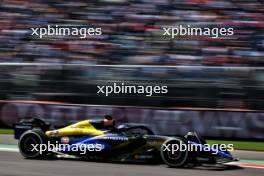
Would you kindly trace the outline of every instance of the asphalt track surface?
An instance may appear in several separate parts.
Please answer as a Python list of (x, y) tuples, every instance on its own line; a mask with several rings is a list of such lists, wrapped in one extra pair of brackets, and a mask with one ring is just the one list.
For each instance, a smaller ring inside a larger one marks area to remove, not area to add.
[[(93, 162), (68, 159), (35, 160), (24, 159), (18, 152), (14, 152), (0, 151), (0, 176), (90, 176), (157, 176), (215, 176), (264, 176), (264, 169), (252, 168), (245, 168), (237, 166), (215, 167), (204, 167), (177, 169), (173, 168), (169, 168), (165, 165), (139, 165), (133, 164), (113, 163), (109, 163)], [(247, 154), (243, 153), (244, 157), (252, 157)], [(255, 156), (258, 157), (259, 153)]]

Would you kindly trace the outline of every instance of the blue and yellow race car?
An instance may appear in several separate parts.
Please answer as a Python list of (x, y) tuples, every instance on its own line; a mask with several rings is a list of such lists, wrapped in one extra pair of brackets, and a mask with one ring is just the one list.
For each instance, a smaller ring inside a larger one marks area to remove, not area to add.
[(72, 156), (94, 161), (117, 162), (147, 163), (151, 163), (155, 164), (164, 163), (171, 167), (191, 167), (204, 164), (221, 164), (233, 161), (237, 161), (226, 148), (208, 147), (204, 139), (199, 136), (194, 132), (190, 132), (184, 136), (170, 136), (156, 135), (151, 129), (144, 125), (138, 125), (122, 124), (113, 129), (99, 129), (95, 127), (93, 120), (86, 120), (58, 129), (52, 129), (50, 124), (40, 119), (35, 118), (31, 119), (23, 119), (14, 124), (15, 134), (15, 138), (19, 140), (18, 144), (20, 152), (24, 157), (32, 159), (36, 158)]

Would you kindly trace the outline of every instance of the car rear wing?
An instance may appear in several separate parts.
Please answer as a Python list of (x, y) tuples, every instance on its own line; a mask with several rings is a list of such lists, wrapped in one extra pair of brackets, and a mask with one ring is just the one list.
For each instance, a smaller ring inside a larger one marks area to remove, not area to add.
[(13, 124), (14, 132), (14, 137), (15, 139), (19, 139), (22, 134), (27, 131), (33, 129), (38, 128), (45, 132), (46, 131), (50, 129), (50, 123), (38, 118), (31, 118), (29, 119), (22, 119), (17, 122)]

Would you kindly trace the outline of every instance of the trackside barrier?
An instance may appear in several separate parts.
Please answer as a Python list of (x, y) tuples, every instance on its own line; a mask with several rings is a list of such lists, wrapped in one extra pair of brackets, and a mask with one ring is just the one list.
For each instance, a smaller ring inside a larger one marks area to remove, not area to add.
[(56, 125), (60, 125), (73, 122), (80, 120), (92, 118), (101, 118), (106, 114), (111, 114), (116, 118), (118, 122), (133, 123), (141, 123), (148, 124), (157, 134), (176, 135), (180, 135), (184, 134), (188, 131), (198, 131), (202, 136), (228, 138), (263, 139), (264, 135), (263, 131), (264, 127), (264, 112), (254, 111), (238, 111), (216, 110), (195, 110), (173, 109), (157, 109), (151, 108), (129, 107), (98, 106), (96, 105), (79, 105), (58, 103), (46, 102), (4, 101), (0, 101), (0, 125), (11, 126), (16, 121), (21, 118), (30, 117), (37, 117), (45, 119)]

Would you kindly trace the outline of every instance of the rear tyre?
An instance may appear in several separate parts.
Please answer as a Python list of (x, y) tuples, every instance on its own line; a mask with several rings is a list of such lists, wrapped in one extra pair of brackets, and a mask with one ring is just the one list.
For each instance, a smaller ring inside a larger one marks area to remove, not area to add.
[[(171, 138), (173, 139), (169, 139), (163, 143), (160, 150), (161, 156), (162, 159), (164, 163), (171, 167), (183, 167), (187, 164), (188, 158), (188, 154), (187, 143), (184, 139), (178, 138)], [(180, 146), (184, 146), (187, 148), (182, 147)]]
[(47, 153), (47, 151), (41, 151), (40, 149), (40, 145), (42, 144), (46, 144), (46, 140), (47, 141), (45, 134), (40, 130), (34, 129), (33, 130), (29, 130), (22, 134), (19, 140), (18, 144), (19, 150), (22, 156), (23, 156), (30, 159), (43, 158)]

